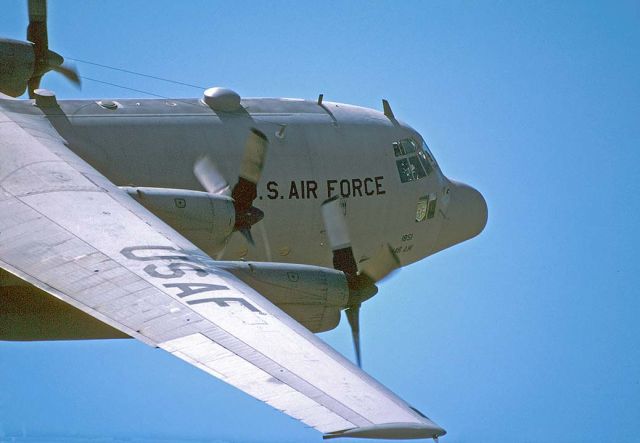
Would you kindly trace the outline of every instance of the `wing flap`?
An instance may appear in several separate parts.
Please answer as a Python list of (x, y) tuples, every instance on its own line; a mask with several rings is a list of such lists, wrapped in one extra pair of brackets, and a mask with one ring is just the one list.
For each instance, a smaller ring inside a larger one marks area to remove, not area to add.
[[(160, 347), (191, 364), (228, 383), (256, 398), (322, 432), (329, 432), (330, 430), (352, 428), (356, 426), (310, 398), (298, 392), (272, 375), (213, 341), (208, 337), (200, 333), (161, 343)], [(277, 370), (278, 365), (272, 365), (272, 370)], [(263, 363), (268, 362), (263, 358)]]

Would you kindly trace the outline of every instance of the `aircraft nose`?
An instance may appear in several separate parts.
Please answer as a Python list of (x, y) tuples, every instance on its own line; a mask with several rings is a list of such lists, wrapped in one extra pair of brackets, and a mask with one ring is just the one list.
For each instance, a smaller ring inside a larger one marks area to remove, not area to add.
[(446, 219), (443, 224), (435, 246), (436, 252), (476, 236), (483, 230), (486, 225), (488, 216), (488, 211), (486, 202), (481, 193), (474, 188), (466, 184), (454, 181), (450, 181), (450, 200), (446, 214)]

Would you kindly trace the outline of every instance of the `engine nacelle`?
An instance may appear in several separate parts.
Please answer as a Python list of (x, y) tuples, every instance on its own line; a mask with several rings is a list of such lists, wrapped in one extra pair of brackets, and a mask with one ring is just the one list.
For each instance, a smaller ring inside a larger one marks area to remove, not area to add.
[(262, 295), (312, 332), (323, 332), (333, 329), (338, 326), (342, 309), (346, 307), (349, 297), (349, 290), (346, 278), (344, 273), (331, 269), (308, 265), (277, 263), (243, 262), (216, 262), (217, 266), (230, 272), (247, 284), (254, 288)]
[(35, 63), (35, 57), (33, 43), (3, 38), (0, 41), (0, 92), (15, 97), (22, 95), (25, 91), (28, 82), (34, 73)]
[(146, 208), (183, 235), (201, 249), (210, 254), (214, 254), (220, 251), (233, 231), (235, 220), (235, 211), (232, 198), (221, 195), (216, 195), (205, 192), (189, 190), (160, 188), (137, 187), (121, 187), (132, 197)]

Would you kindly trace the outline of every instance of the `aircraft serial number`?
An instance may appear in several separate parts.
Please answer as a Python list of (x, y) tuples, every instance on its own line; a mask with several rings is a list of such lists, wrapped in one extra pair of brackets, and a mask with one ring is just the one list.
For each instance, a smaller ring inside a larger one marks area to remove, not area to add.
[[(279, 199), (329, 199), (335, 196), (344, 198), (351, 197), (366, 197), (387, 194), (383, 184), (384, 176), (371, 177), (344, 179), (330, 179), (320, 185), (316, 180), (293, 180), (286, 184), (282, 185), (275, 181), (269, 181), (266, 185), (266, 194), (264, 198), (272, 200)], [(259, 199), (263, 200), (263, 195), (259, 195)]]

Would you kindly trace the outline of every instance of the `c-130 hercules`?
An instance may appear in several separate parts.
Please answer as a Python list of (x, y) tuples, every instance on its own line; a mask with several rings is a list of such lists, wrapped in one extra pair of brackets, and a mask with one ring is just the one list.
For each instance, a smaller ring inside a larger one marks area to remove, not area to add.
[[(354, 437), (397, 439), (434, 438), (444, 435), (445, 430), (360, 370), (359, 314), (362, 303), (377, 293), (376, 283), (397, 269), (480, 234), (487, 221), (487, 206), (481, 194), (470, 186), (447, 179), (420, 134), (396, 118), (385, 100), (382, 112), (335, 102), (264, 98), (243, 98), (226, 88), (211, 88), (195, 99), (58, 100), (52, 92), (38, 88), (42, 75), (54, 69), (76, 83), (80, 76), (48, 47), (45, 0), (30, 0), (27, 41), (0, 40), (0, 340), (44, 340), (131, 337), (159, 347), (322, 432), (325, 438)], [(358, 367), (312, 334), (337, 327), (343, 309), (352, 329)], [(30, 100), (14, 100), (28, 89)]]

